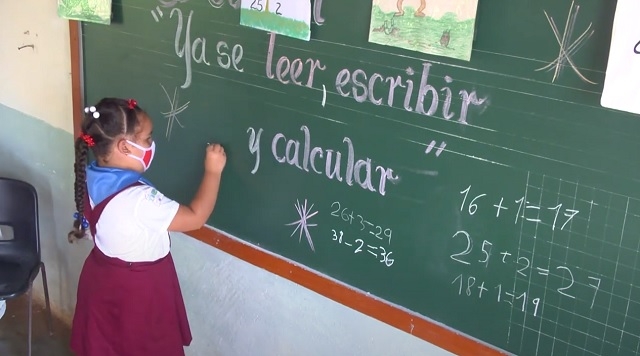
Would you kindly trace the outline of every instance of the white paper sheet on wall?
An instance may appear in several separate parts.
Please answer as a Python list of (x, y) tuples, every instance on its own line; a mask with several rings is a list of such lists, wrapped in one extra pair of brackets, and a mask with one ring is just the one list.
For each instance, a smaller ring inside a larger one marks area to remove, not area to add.
[(640, 18), (640, 0), (618, 0), (613, 27), (612, 38), (601, 103), (605, 107), (640, 114), (640, 26), (638, 26), (638, 18)]
[(246, 26), (268, 31), (287, 36), (304, 40), (309, 41), (310, 35), (311, 4), (310, 0), (241, 0), (241, 5), (240, 24)]

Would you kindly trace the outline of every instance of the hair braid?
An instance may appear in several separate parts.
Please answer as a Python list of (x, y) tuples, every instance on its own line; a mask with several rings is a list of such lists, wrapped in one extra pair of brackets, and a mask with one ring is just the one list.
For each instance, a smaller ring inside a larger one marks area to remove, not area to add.
[(69, 232), (68, 236), (69, 242), (73, 242), (75, 240), (83, 238), (86, 232), (83, 226), (84, 210), (85, 197), (87, 193), (86, 190), (86, 171), (88, 147), (85, 141), (81, 137), (77, 137), (75, 144), (75, 161), (74, 165), (75, 177), (74, 189), (75, 193), (75, 202), (78, 215), (73, 224), (74, 228)]
[(81, 127), (81, 134), (91, 136), (90, 146), (82, 137), (78, 137), (75, 142), (75, 162), (74, 166), (75, 180), (74, 187), (77, 216), (74, 220), (73, 228), (68, 234), (68, 241), (73, 242), (86, 236), (86, 230), (83, 226), (83, 222), (85, 206), (85, 201), (87, 194), (86, 170), (88, 162), (88, 155), (90, 149), (96, 159), (108, 164), (108, 160), (117, 139), (135, 135), (139, 124), (139, 115), (146, 113), (134, 102), (133, 109), (129, 100), (114, 98), (103, 98), (94, 106), (85, 108), (84, 117)]

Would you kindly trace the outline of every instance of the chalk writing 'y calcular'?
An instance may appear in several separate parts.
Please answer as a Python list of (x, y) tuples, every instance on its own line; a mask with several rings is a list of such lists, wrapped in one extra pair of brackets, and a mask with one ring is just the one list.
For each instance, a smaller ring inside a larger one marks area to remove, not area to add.
[[(277, 133), (273, 138), (271, 144), (271, 152), (274, 158), (278, 163), (287, 164), (304, 171), (324, 175), (329, 179), (344, 182), (351, 187), (355, 183), (363, 189), (385, 196), (387, 189), (387, 181), (396, 185), (399, 181), (399, 176), (395, 175), (392, 168), (377, 166), (373, 169), (372, 160), (368, 158), (356, 160), (354, 147), (350, 138), (344, 137), (343, 141), (346, 145), (346, 161), (342, 161), (343, 153), (333, 149), (325, 149), (318, 146), (312, 147), (310, 130), (306, 125), (300, 128), (304, 135), (302, 146), (300, 140), (288, 139), (283, 133)], [(251, 173), (254, 174), (258, 171), (260, 163), (260, 139), (263, 132), (262, 127), (257, 131), (251, 127), (246, 131), (249, 135), (249, 151), (256, 156), (256, 163)]]

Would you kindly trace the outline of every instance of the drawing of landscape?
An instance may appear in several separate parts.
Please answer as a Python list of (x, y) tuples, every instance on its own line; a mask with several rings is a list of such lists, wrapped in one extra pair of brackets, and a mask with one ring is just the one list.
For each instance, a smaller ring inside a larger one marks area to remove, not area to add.
[(268, 31), (279, 34), (308, 41), (310, 38), (311, 0), (241, 0), (241, 7), (240, 24), (246, 26)]
[(62, 18), (74, 20), (91, 22), (108, 25), (111, 21), (111, 14), (112, 0), (58, 0), (58, 16)]
[(465, 60), (470, 60), (474, 35), (475, 20), (478, 0), (373, 0), (372, 13), (369, 34), (369, 42), (396, 47), (441, 56)]

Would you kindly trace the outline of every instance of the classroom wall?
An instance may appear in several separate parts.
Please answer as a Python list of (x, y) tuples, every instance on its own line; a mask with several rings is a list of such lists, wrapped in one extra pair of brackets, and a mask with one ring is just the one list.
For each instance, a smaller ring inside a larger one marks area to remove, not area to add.
[[(78, 277), (82, 264), (93, 244), (89, 241), (69, 244), (66, 239), (73, 213), (73, 147), (68, 23), (56, 17), (55, 1), (24, 0), (7, 2), (0, 17), (0, 151), (0, 175), (30, 181), (39, 192), (42, 248), (48, 274), (49, 288), (54, 311), (68, 322), (72, 318)], [(441, 349), (220, 251), (182, 234), (172, 234), (172, 248), (189, 314), (194, 340), (187, 352), (191, 355), (448, 355)], [(36, 280), (36, 298), (42, 299), (41, 279)]]
[[(30, 0), (6, 2), (0, 18), (0, 176), (26, 180), (35, 186), (39, 195), (41, 241), (43, 258), (46, 264), (50, 293), (56, 313), (68, 319), (72, 315), (78, 276), (83, 260), (90, 248), (88, 244), (69, 246), (66, 237), (74, 212), (72, 187), (73, 173), (72, 117), (70, 109), (71, 93), (68, 23), (56, 18), (55, 1), (42, 2)], [(35, 283), (37, 296), (42, 297), (42, 283), (39, 277)]]

